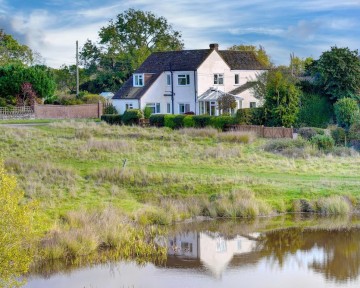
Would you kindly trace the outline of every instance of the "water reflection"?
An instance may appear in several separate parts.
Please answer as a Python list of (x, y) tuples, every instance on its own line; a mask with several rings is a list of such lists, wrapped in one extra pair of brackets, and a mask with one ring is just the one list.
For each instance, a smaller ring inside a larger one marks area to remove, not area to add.
[[(273, 219), (260, 219), (249, 221), (233, 221), (190, 223), (175, 226), (167, 238), (158, 239), (160, 244), (167, 245), (167, 259), (165, 263), (156, 263), (139, 266), (132, 262), (122, 262), (114, 263), (109, 266), (100, 265), (71, 271), (71, 267), (66, 269), (67, 273), (54, 275), (45, 280), (39, 269), (33, 275), (26, 287), (171, 287), (238, 287), (239, 280), (246, 287), (336, 287), (360, 287), (360, 228), (358, 218), (344, 218), (328, 219), (278, 217)], [(90, 275), (97, 275), (97, 280)], [(86, 278), (92, 282), (84, 282)]]

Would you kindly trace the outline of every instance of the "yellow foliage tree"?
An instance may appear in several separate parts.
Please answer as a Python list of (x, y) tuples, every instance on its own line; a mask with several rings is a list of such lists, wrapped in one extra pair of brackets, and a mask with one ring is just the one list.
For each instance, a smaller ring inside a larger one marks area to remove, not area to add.
[(23, 204), (24, 196), (22, 192), (18, 190), (15, 177), (11, 176), (5, 171), (3, 163), (0, 161), (0, 287), (16, 287), (21, 285), (23, 280), (22, 275), (27, 272), (32, 258), (31, 245), (34, 235), (32, 226), (32, 222), (34, 210), (32, 206), (27, 204)]

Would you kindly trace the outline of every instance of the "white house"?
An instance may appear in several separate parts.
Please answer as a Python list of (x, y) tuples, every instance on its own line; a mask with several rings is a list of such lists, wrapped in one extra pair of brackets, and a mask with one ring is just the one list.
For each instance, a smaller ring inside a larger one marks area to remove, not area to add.
[(260, 105), (259, 100), (252, 96), (251, 88), (258, 74), (267, 70), (256, 58), (253, 52), (218, 50), (218, 44), (210, 44), (210, 49), (188, 50), (152, 53), (134, 73), (132, 78), (128, 79), (117, 93), (113, 96), (113, 104), (121, 115), (126, 109), (151, 107), (153, 113), (170, 114), (183, 114), (187, 112), (198, 114), (218, 115), (217, 100), (221, 95), (228, 94), (235, 96), (237, 108), (248, 108)]

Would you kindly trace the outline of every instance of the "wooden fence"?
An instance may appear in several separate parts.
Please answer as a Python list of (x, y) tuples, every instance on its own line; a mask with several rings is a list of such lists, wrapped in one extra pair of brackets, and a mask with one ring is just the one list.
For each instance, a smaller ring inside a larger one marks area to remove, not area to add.
[(34, 119), (35, 117), (34, 109), (32, 107), (28, 106), (22, 106), (18, 107), (10, 107), (12, 108), (4, 107), (0, 107), (0, 120), (22, 119)]
[(225, 131), (237, 131), (252, 132), (256, 133), (259, 137), (268, 138), (293, 138), (293, 128), (277, 127), (268, 127), (256, 125), (230, 125), (226, 127), (225, 126)]

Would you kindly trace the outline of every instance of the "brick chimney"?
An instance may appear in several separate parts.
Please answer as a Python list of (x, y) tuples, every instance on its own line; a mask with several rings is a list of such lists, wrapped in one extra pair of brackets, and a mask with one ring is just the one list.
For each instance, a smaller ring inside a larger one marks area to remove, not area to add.
[(211, 50), (215, 50), (218, 51), (219, 44), (215, 43), (210, 44), (209, 46)]

